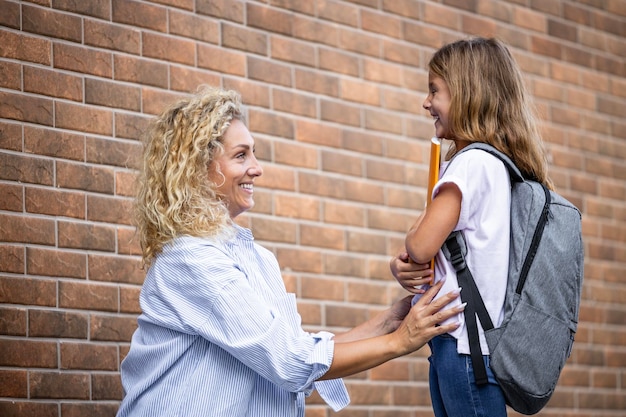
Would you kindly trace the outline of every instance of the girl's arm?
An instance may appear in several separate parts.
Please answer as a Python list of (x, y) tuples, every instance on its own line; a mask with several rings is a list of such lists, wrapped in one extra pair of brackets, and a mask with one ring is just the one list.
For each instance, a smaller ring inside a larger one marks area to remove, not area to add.
[(463, 305), (441, 311), (439, 310), (445, 306), (460, 295), (458, 291), (451, 292), (433, 302), (433, 299), (443, 284), (442, 282), (436, 284), (426, 292), (422, 298), (413, 306), (396, 330), (390, 333), (365, 339), (345, 342), (336, 339), (332, 364), (328, 371), (320, 380), (341, 378), (358, 373), (379, 365), (397, 357), (405, 355), (419, 349), (434, 336), (450, 332), (456, 329), (460, 325), (456, 323), (438, 326), (437, 324), (463, 311)]
[(409, 255), (414, 262), (422, 264), (429, 262), (433, 259), (443, 244), (458, 222), (461, 208), (462, 194), (456, 184), (452, 183), (444, 183), (439, 187), (438, 192), (429, 206), (412, 227), (407, 234), (405, 241), (406, 248)]

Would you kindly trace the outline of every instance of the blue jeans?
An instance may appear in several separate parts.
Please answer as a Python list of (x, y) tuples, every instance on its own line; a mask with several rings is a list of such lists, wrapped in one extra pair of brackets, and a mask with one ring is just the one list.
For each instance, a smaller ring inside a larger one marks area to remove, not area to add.
[(435, 417), (507, 417), (505, 398), (489, 366), (489, 356), (483, 356), (486, 366), (489, 384), (476, 386), (470, 355), (457, 354), (457, 340), (449, 334), (445, 334), (432, 339), (429, 343), (431, 349), (429, 379), (431, 398)]

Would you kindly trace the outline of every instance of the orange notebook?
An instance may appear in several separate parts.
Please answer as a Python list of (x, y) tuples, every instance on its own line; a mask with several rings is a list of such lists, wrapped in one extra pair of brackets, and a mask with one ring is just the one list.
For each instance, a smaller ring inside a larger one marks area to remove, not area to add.
[[(432, 199), (432, 194), (434, 187), (437, 182), (439, 178), (440, 159), (441, 149), (441, 142), (436, 136), (431, 139), (430, 160), (426, 204), (427, 208), (430, 204)], [(430, 268), (434, 270), (434, 259), (432, 259)]]

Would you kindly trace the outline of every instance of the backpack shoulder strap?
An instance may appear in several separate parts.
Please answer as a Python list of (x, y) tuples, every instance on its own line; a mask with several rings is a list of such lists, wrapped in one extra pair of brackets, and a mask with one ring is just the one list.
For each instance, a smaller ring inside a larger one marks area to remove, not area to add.
[(523, 176), (521, 172), (510, 158), (505, 154), (501, 152), (494, 147), (486, 143), (480, 142), (473, 142), (468, 145), (460, 150), (455, 156), (472, 149), (479, 149), (489, 153), (494, 156), (495, 156), (503, 162), (509, 172), (511, 182), (521, 182), (524, 180)]

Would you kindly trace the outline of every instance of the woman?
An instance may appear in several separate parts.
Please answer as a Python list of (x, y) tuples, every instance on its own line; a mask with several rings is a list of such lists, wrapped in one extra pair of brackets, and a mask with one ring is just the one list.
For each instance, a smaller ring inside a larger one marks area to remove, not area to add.
[(343, 334), (334, 335), (328, 332), (309, 333), (302, 330), (294, 295), (286, 292), (276, 259), (269, 251), (254, 243), (251, 231), (235, 224), (236, 217), (253, 207), (254, 182), (263, 172), (254, 154), (254, 141), (243, 121), (240, 99), (236, 92), (207, 88), (169, 108), (157, 119), (147, 137), (137, 201), (137, 223), (147, 274), (140, 296), (142, 313), (121, 371), (125, 396), (117, 416), (206, 416), (253, 417), (304, 416), (304, 397), (314, 390), (336, 411), (350, 402), (341, 377), (360, 372), (420, 348), (432, 337), (456, 329), (456, 324), (437, 325), (462, 311), (462, 306), (439, 312), (441, 307), (458, 297), (459, 291), (453, 291), (429, 305), (441, 285), (435, 285), (414, 308), (410, 308), (410, 296), (397, 302), (389, 310)]

